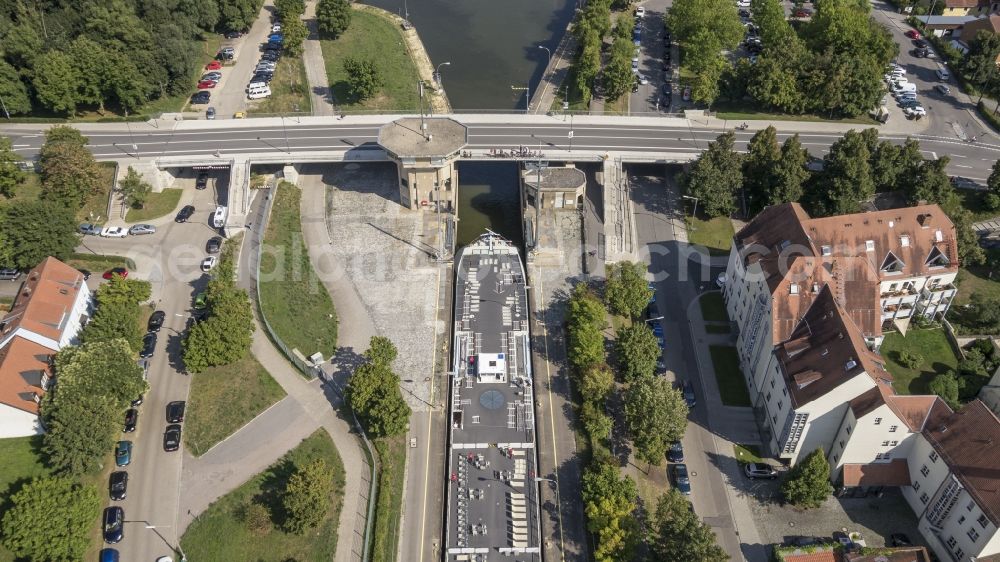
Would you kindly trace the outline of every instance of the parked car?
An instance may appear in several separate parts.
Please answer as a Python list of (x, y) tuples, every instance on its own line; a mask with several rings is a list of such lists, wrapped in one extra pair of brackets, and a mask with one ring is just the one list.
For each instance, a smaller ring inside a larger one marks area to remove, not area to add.
[(218, 71), (213, 71), (205, 74), (201, 77), (200, 81), (204, 81), (208, 80), (215, 81), (220, 81), (222, 77), (222, 73)]
[(80, 233), (85, 235), (100, 236), (102, 231), (101, 226), (95, 224), (85, 223), (80, 225), (78, 229)]
[(686, 464), (672, 464), (672, 475), (675, 488), (681, 493), (685, 495), (691, 495), (691, 487), (688, 472)]
[(216, 60), (214, 60), (205, 65), (205, 69), (210, 71), (215, 70), (220, 70), (222, 67), (222, 63)]
[(124, 511), (122, 507), (116, 506), (105, 508), (102, 519), (103, 535), (104, 541), (109, 544), (115, 544), (119, 542), (123, 539), (124, 520)]
[(124, 500), (126, 497), (128, 478), (128, 473), (124, 471), (116, 471), (111, 473), (109, 480), (109, 495), (111, 500), (118, 501)]
[(108, 280), (112, 279), (115, 275), (123, 278), (127, 278), (129, 274), (127, 268), (121, 267), (116, 267), (109, 270), (105, 271), (101, 278)]
[(635, 11), (635, 17), (638, 18), (642, 18), (646, 15), (645, 8), (642, 6), (638, 6)]
[(949, 80), (950, 76), (950, 73), (945, 69), (937, 69), (935, 73), (940, 80), (945, 81)]
[(223, 241), (221, 237), (217, 236), (208, 240), (206, 244), (206, 252), (212, 254), (219, 253), (221, 249)]
[(166, 421), (171, 424), (180, 423), (184, 421), (185, 401), (172, 401), (166, 405)]
[(950, 88), (948, 85), (944, 84), (936, 84), (935, 89), (944, 95), (949, 95), (950, 93)]
[(913, 107), (908, 107), (904, 109), (904, 115), (909, 118), (920, 118), (926, 116), (926, 110), (921, 106), (918, 105)]
[(747, 477), (751, 479), (763, 478), (766, 479), (773, 479), (777, 477), (777, 471), (770, 465), (763, 463), (749, 463), (744, 466), (744, 472)]
[(204, 172), (198, 174), (195, 185), (196, 189), (201, 190), (206, 189), (208, 184), (209, 175)]
[(21, 273), (18, 269), (14, 268), (5, 267), (0, 269), (0, 280), (7, 280), (14, 281), (19, 278)]
[(132, 441), (118, 441), (115, 448), (115, 456), (116, 466), (120, 467), (129, 465), (131, 461), (133, 446)]
[(181, 426), (177, 424), (172, 424), (167, 426), (164, 435), (164, 439), (163, 443), (164, 451), (171, 452), (178, 450), (181, 436)]
[(99, 553), (99, 562), (120, 562), (119, 552), (117, 550), (109, 548), (104, 548)]
[(191, 105), (207, 105), (210, 101), (210, 93), (204, 90), (202, 90), (193, 95), (191, 99)]
[(149, 332), (143, 336), (143, 345), (139, 355), (142, 358), (146, 358), (150, 357), (154, 354), (157, 341), (157, 336), (155, 332)]
[(689, 408), (693, 408), (696, 404), (696, 398), (694, 390), (693, 385), (690, 380), (685, 380), (682, 386), (682, 392), (684, 399), (686, 403)]
[(980, 184), (976, 181), (969, 178), (964, 177), (960, 176), (952, 176), (950, 180), (953, 186), (958, 189), (979, 189), (981, 188)]
[(914, 46), (918, 48), (926, 48), (928, 45), (926, 41), (922, 39), (915, 39), (913, 42)]
[(667, 452), (667, 461), (674, 463), (680, 463), (684, 461), (684, 455), (682, 443), (679, 441), (674, 441), (670, 446)]
[(131, 408), (126, 411), (125, 416), (124, 427), (123, 432), (127, 433), (134, 432), (136, 428), (138, 419), (138, 410)]
[(148, 332), (158, 332), (162, 326), (164, 322), (165, 318), (165, 311), (157, 310), (152, 313), (149, 319), (147, 324), (147, 328)]
[(155, 226), (148, 224), (136, 224), (129, 228), (128, 233), (130, 235), (137, 235), (154, 234), (156, 230)]
[(89, 280), (92, 274), (89, 270), (78, 268), (77, 271), (83, 276), (84, 280)]
[(794, 17), (799, 18), (807, 18), (812, 16), (812, 10), (805, 8), (797, 8), (794, 13)]
[(243, 33), (239, 31), (238, 31), (231, 30), (224, 33), (224, 37), (227, 39), (234, 39), (242, 37)]
[(212, 270), (215, 266), (217, 262), (216, 256), (208, 256), (202, 261), (201, 266), (201, 270), (204, 272), (208, 272)]
[(914, 546), (912, 542), (906, 534), (900, 533), (894, 533), (890, 535), (890, 540), (889, 542), (892, 547), (909, 547)]
[(195, 209), (192, 205), (186, 205), (179, 211), (175, 218), (175, 222), (180, 223), (184, 223), (194, 215)]
[(139, 395), (136, 399), (132, 401), (130, 405), (133, 407), (136, 407), (142, 404), (144, 400), (144, 395)]
[(668, 99), (672, 97), (672, 88), (670, 84), (669, 83), (665, 83), (662, 88), (662, 89), (664, 96), (668, 98)]
[(218, 82), (209, 80), (207, 81), (202, 81), (197, 84), (197, 89), (201, 90), (212, 89), (216, 87), (217, 83)]
[(207, 297), (205, 292), (201, 292), (195, 296), (193, 303), (193, 308), (197, 310), (204, 310), (207, 306)]
[(916, 30), (912, 29), (906, 32), (905, 35), (909, 38), (913, 39), (917, 39), (921, 38), (921, 37), (920, 33)]
[(101, 234), (102, 237), (117, 238), (122, 238), (127, 237), (128, 233), (124, 227), (113, 226), (109, 226), (102, 229)]

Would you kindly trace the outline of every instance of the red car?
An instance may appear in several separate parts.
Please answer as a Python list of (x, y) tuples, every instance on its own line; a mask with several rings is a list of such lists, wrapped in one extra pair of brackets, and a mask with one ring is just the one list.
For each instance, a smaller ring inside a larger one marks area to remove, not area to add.
[(222, 68), (222, 66), (221, 62), (213, 60), (205, 66), (206, 71), (207, 70), (218, 70)]
[(921, 38), (921, 37), (920, 33), (916, 30), (911, 29), (906, 32), (905, 35), (909, 38), (913, 39), (917, 39)]
[(197, 85), (197, 89), (202, 90), (216, 88), (217, 82), (209, 80), (205, 80), (198, 83)]
[(812, 16), (812, 11), (804, 8), (800, 8), (794, 11), (794, 17), (799, 18), (806, 18)]
[(112, 279), (112, 277), (116, 275), (122, 278), (127, 278), (129, 273), (127, 269), (123, 267), (115, 267), (103, 273), (103, 279), (108, 280)]

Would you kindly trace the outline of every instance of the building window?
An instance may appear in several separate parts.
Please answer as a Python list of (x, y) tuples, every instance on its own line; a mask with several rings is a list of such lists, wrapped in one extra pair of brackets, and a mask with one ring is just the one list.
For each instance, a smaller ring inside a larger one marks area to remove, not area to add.
[(896, 291), (898, 287), (898, 283), (891, 283), (888, 289), (890, 292), (894, 292)]
[(770, 382), (772, 389), (775, 387), (776, 379), (774, 378), (772, 378)]
[(880, 417), (876, 417), (874, 421), (874, 425), (880, 425), (882, 421), (882, 418)]
[(851, 427), (850, 426), (846, 426), (848, 427), (845, 427), (845, 430), (848, 435), (850, 435), (851, 431)]
[(835, 463), (839, 460), (839, 455), (837, 455), (835, 454), (833, 458)]
[(772, 417), (772, 423), (775, 424), (776, 424), (776, 422), (777, 416), (775, 415), (773, 416)]
[(829, 256), (832, 254), (832, 250), (831, 246), (827, 245), (822, 245), (821, 248), (821, 252), (822, 256)]
[(883, 457), (882, 453), (877, 453), (875, 457), (876, 462), (877, 461), (882, 459)]
[(927, 466), (923, 465), (920, 470), (920, 473), (926, 478), (929, 474), (929, 470)]
[(966, 517), (964, 516), (960, 516), (958, 520), (958, 524), (961, 525), (966, 519)]
[(985, 515), (981, 515), (977, 520), (978, 524), (984, 529), (986, 529), (988, 525), (988, 520), (986, 516)]
[(783, 396), (787, 396), (787, 387), (783, 387), (782, 391), (783, 395)]
[(890, 446), (892, 446), (894, 447), (898, 445), (898, 441), (890, 441)]
[(767, 393), (765, 399), (766, 402), (770, 402), (771, 398), (771, 393)]
[(937, 461), (939, 457), (936, 451), (931, 451), (929, 455), (929, 460), (933, 463)]
[(956, 560), (962, 560), (964, 557), (964, 553), (963, 549), (959, 548), (954, 553)]
[(957, 545), (957, 541), (956, 540), (953, 536), (949, 536), (948, 540), (946, 542), (949, 548), (953, 548)]
[(893, 425), (891, 426), (890, 427), (889, 432), (896, 432), (898, 428), (898, 426), (897, 425)]
[(914, 481), (912, 485), (914, 491), (919, 491), (920, 487), (920, 483), (918, 481)]
[(875, 251), (875, 244), (873, 240), (866, 240), (865, 245), (865, 247), (866, 251), (870, 252)]
[(975, 505), (976, 505), (974, 500), (970, 500), (968, 504), (967, 505), (967, 511), (971, 512), (974, 509)]
[(783, 402), (779, 400), (778, 405), (777, 403), (777, 408), (780, 412), (781, 408), (782, 410)]
[(979, 537), (979, 533), (974, 528), (970, 528), (967, 534), (972, 541), (976, 542)]
[(889, 441), (883, 441), (882, 444), (883, 447), (888, 447), (890, 443)]
[(843, 449), (844, 449), (845, 445), (845, 442), (842, 440), (840, 440), (839, 443), (840, 448)]
[(920, 497), (920, 501), (924, 504), (926, 505), (929, 500), (929, 498), (927, 494), (926, 493), (922, 493)]

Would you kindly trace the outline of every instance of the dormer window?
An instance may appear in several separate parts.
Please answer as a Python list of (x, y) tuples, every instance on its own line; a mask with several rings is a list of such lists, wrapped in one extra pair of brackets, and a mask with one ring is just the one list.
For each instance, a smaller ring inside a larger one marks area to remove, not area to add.
[(881, 265), (880, 270), (886, 273), (900, 273), (904, 266), (903, 262), (890, 251)]
[(902, 247), (909, 247), (910, 243), (910, 238), (908, 235), (904, 235), (900, 237), (900, 242)]
[(949, 265), (950, 261), (939, 248), (935, 246), (932, 249), (925, 263), (930, 267), (944, 267)]
[(791, 283), (789, 287), (790, 294), (795, 295), (799, 294), (799, 285), (795, 283)]
[(936, 242), (942, 242), (943, 240), (943, 234), (941, 230), (936, 230), (934, 236)]
[(873, 240), (866, 240), (865, 244), (865, 248), (867, 252), (871, 252), (875, 251), (875, 244)]
[(821, 245), (821, 252), (822, 256), (828, 256), (832, 255), (832, 250), (831, 246), (827, 245), (823, 245), (822, 247)]
[(812, 286), (812, 292), (814, 293), (818, 293), (820, 290), (820, 285), (817, 283), (813, 283)]

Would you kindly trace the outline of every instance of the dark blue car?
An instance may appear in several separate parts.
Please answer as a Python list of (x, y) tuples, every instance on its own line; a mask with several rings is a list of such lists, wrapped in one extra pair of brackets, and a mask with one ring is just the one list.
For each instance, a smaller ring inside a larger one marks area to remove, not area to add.
[(693, 408), (696, 404), (696, 398), (693, 386), (690, 380), (686, 380), (683, 384), (682, 388), (682, 392), (684, 399), (686, 403), (689, 408)]
[(115, 544), (119, 542), (123, 539), (124, 520), (124, 510), (119, 506), (105, 508), (103, 516), (103, 537), (105, 542), (109, 544)]
[(679, 492), (685, 495), (691, 495), (691, 487), (687, 468), (685, 464), (673, 464), (673, 475), (674, 485)]
[(118, 550), (107, 548), (101, 550), (99, 554), (99, 558), (100, 562), (119, 562), (119, 555)]
[(682, 463), (684, 460), (684, 456), (683, 447), (681, 442), (677, 441), (672, 443), (667, 453), (667, 458), (669, 462), (676, 463)]

